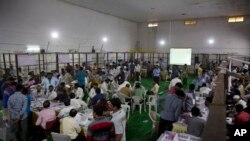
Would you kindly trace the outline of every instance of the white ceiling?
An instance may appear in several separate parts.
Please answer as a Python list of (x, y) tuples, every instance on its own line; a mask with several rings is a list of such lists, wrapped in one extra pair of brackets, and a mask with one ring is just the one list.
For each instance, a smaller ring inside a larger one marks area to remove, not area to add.
[(61, 0), (71, 4), (90, 9), (103, 13), (108, 14), (125, 19), (137, 22), (156, 21), (162, 21), (172, 19), (178, 19), (197, 18), (214, 17), (229, 16), (242, 15), (246, 15), (250, 14), (250, 0)]

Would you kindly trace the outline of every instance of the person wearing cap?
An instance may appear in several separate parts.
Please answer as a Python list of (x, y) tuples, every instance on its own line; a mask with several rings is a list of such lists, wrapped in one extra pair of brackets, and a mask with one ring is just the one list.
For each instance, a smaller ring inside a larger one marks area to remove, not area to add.
[(238, 105), (239, 104), (243, 106), (243, 110), (244, 109), (247, 107), (247, 103), (243, 100), (241, 98), (239, 95), (235, 95), (234, 94), (233, 99), (235, 103), (235, 105)]
[(153, 78), (154, 82), (156, 82), (159, 86), (160, 80), (160, 75), (161, 71), (159, 67), (159, 64), (156, 64), (154, 69), (153, 70)]

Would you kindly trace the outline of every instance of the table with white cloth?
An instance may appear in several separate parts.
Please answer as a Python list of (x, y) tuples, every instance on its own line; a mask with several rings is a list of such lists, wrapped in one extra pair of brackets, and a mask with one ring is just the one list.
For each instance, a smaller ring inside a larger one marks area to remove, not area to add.
[(193, 136), (189, 134), (181, 133), (176, 133), (168, 131), (164, 132), (157, 140), (158, 141), (201, 141), (202, 139), (198, 137)]
[[(84, 109), (83, 111), (79, 111), (77, 115), (76, 114), (75, 119), (79, 124), (83, 130), (83, 131), (86, 136), (87, 130), (87, 128), (90, 123), (94, 120), (93, 117), (93, 110), (91, 109)], [(43, 102), (47, 99), (41, 98), (40, 98), (35, 101), (32, 101), (31, 103), (32, 119), (33, 123), (35, 123), (38, 117), (38, 113), (43, 109)], [(58, 102), (52, 102), (51, 100), (50, 104), (50, 108), (55, 110), (55, 111), (57, 115), (60, 111), (60, 110), (64, 108), (66, 106), (62, 103)]]

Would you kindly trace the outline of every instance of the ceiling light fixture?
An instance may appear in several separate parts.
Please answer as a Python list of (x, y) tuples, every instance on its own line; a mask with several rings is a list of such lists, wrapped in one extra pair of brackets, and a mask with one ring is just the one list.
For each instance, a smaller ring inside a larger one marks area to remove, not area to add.
[(209, 38), (211, 39), (208, 39), (208, 44), (212, 45), (213, 43), (214, 45), (215, 40), (213, 38)]
[(158, 23), (150, 23), (149, 22), (148, 27), (157, 27), (158, 25)]
[(240, 16), (236, 17), (229, 17), (228, 20), (229, 23), (242, 22), (244, 22), (244, 17), (243, 16)]

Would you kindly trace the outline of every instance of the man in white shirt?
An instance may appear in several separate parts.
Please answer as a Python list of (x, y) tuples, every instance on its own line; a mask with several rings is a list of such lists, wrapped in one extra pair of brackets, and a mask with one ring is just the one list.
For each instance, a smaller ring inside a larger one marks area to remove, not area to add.
[(32, 90), (32, 92), (36, 99), (37, 98), (44, 98), (45, 97), (45, 93), (43, 87), (42, 89), (41, 85), (37, 85), (35, 88), (35, 89)]
[(78, 98), (75, 98), (75, 94), (73, 93), (70, 94), (70, 100), (71, 98), (70, 103), (70, 105), (74, 107), (74, 108), (78, 110), (79, 108), (84, 107), (82, 108), (87, 108), (87, 104), (82, 100)]
[(120, 91), (124, 86), (125, 88), (127, 84), (131, 85), (128, 81), (124, 81), (123, 83), (118, 86), (118, 91)]
[(139, 63), (138, 62), (135, 68), (136, 81), (140, 81), (140, 77), (141, 67)]
[(153, 94), (157, 95), (159, 90), (159, 85), (155, 82), (153, 82), (153, 88), (152, 86), (151, 90), (153, 93)]
[(71, 109), (69, 113), (69, 117), (66, 117), (62, 119), (61, 124), (61, 130), (60, 132), (65, 135), (68, 135), (71, 139), (71, 141), (82, 141), (86, 140), (85, 137), (79, 134), (81, 132), (81, 128), (77, 122), (74, 118), (77, 114), (77, 111), (75, 109)]
[(75, 97), (82, 100), (84, 96), (84, 94), (83, 90), (79, 85), (78, 83), (75, 83), (74, 87), (75, 89)]
[(74, 108), (71, 104), (70, 106), (70, 99), (66, 99), (64, 102), (65, 107), (62, 109), (60, 111), (58, 115), (58, 118), (63, 118), (69, 116), (69, 113), (71, 109), (75, 109)]
[(208, 96), (211, 90), (209, 87), (207, 87), (206, 83), (203, 83), (201, 88), (200, 89), (200, 94), (203, 96)]
[(47, 77), (44, 81), (44, 88), (46, 92), (51, 84), (55, 89), (57, 87), (58, 83), (58, 79), (52, 76), (54, 75), (51, 73), (47, 73)]
[(182, 83), (181, 78), (180, 80), (177, 74), (176, 77), (171, 80), (169, 85), (169, 89), (175, 86), (177, 82), (178, 83)]
[(234, 94), (233, 99), (236, 104), (237, 106), (237, 104), (241, 104), (243, 107), (244, 110), (247, 106), (247, 105), (246, 101), (242, 100), (240, 96), (239, 95), (235, 95)]
[(200, 110), (201, 114), (201, 118), (205, 120), (206, 121), (207, 121), (209, 114), (209, 107), (212, 102), (212, 98), (211, 97), (207, 97), (205, 101), (205, 106), (201, 109)]
[(104, 81), (103, 82), (101, 85), (101, 87), (100, 87), (103, 92), (104, 93), (108, 95), (110, 92), (108, 88), (108, 85), (110, 81), (111, 80), (107, 79)]
[(57, 96), (57, 94), (54, 90), (54, 88), (52, 84), (51, 86), (50, 84), (49, 89), (47, 92), (45, 97), (49, 100), (50, 100), (50, 101), (55, 99)]
[(89, 97), (92, 98), (96, 95), (95, 89), (98, 88), (98, 84), (97, 83), (93, 83), (93, 87), (90, 89), (89, 93)]
[(112, 110), (113, 112), (111, 121), (114, 123), (115, 131), (115, 139), (113, 140), (118, 141), (126, 141), (126, 114), (122, 108), (121, 107), (121, 102), (119, 98), (115, 98), (111, 99)]

